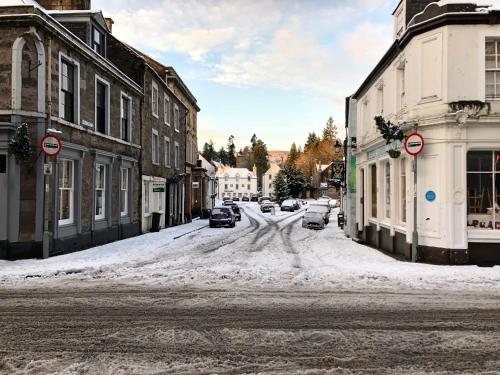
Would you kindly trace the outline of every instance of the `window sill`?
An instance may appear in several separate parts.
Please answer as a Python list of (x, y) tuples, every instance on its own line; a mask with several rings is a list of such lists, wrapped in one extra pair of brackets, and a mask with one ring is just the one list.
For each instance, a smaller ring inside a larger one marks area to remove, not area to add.
[(161, 164), (158, 162), (152, 162), (153, 165), (159, 166)]
[(157, 119), (159, 118), (159, 115), (154, 113), (152, 113), (152, 116)]
[(175, 129), (175, 132), (180, 133), (180, 130), (179, 129)]

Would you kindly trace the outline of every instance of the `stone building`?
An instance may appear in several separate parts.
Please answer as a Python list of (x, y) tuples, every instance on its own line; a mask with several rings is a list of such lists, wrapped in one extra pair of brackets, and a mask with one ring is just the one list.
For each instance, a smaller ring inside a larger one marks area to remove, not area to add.
[[(0, 167), (0, 207), (0, 259), (41, 256), (44, 228), (44, 218), (48, 218), (47, 244), (52, 255), (73, 251), (139, 234), (151, 228), (151, 212), (161, 212), (161, 227), (185, 222), (186, 117), (188, 109), (168, 85), (166, 74), (159, 74), (156, 62), (116, 39), (111, 33), (112, 20), (104, 18), (101, 12), (90, 10), (90, 0), (54, 0), (40, 1), (46, 8), (32, 0), (6, 0), (0, 4)], [(25, 164), (7, 153), (8, 144), (21, 123), (28, 124), (34, 158)], [(40, 152), (40, 140), (48, 132), (57, 132), (62, 142), (62, 151), (58, 156), (45, 161)], [(49, 171), (51, 165), (51, 173), (44, 178), (44, 172)]]
[[(80, 21), (99, 41), (82, 40), (57, 21), (35, 2), (9, 0), (5, 6), (0, 6), (0, 156), (0, 258), (32, 257), (41, 255), (44, 218), (48, 219), (50, 254), (72, 251), (128, 237), (140, 233), (139, 174), (138, 163), (140, 156), (140, 104), (143, 95), (141, 87), (117, 69), (106, 57), (106, 39), (108, 31), (101, 13), (87, 11)], [(6, 152), (8, 142), (22, 123), (28, 124), (32, 140), (33, 158), (28, 162), (18, 162)], [(52, 167), (52, 173), (46, 177), (48, 194), (44, 194), (44, 159), (40, 152), (39, 142), (49, 129), (59, 132), (63, 150), (58, 156), (47, 161)], [(45, 217), (44, 210), (45, 198), (48, 209)]]
[(218, 186), (218, 198), (221, 199), (228, 197), (229, 198), (240, 198), (246, 197), (250, 198), (258, 193), (257, 186), (257, 178), (255, 169), (251, 171), (245, 168), (239, 168), (223, 167), (217, 170), (216, 175)]
[[(348, 135), (357, 139), (357, 149), (348, 148), (356, 165), (356, 175), (349, 177), (356, 182), (356, 194), (348, 195), (348, 199), (355, 199), (355, 219), (358, 232), (349, 234), (371, 245), (413, 260), (436, 263), (469, 264), (500, 264), (500, 101), (500, 92), (497, 79), (500, 75), (500, 10), (471, 3), (463, 3), (401, 0), (394, 13), (394, 41), (392, 45), (348, 102), (348, 124), (355, 132)], [(424, 139), (424, 150), (415, 158), (403, 149), (398, 158), (388, 156), (390, 147), (402, 148), (397, 142), (387, 147), (376, 127), (374, 117), (380, 113), (386, 120), (399, 125), (407, 134), (416, 130)]]

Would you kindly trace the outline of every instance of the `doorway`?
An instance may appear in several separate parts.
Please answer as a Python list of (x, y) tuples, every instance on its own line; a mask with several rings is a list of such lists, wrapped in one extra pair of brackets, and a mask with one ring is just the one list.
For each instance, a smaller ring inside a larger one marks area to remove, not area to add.
[(7, 208), (8, 200), (8, 162), (7, 153), (0, 153), (0, 241), (7, 240), (7, 224), (8, 206)]

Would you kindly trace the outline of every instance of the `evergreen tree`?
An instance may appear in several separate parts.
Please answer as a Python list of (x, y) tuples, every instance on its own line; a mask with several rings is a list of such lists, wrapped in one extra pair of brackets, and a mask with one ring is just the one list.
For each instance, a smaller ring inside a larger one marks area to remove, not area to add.
[(226, 156), (227, 162), (228, 165), (232, 167), (236, 167), (236, 160), (235, 151), (236, 147), (234, 143), (234, 137), (235, 136), (231, 135), (228, 140), (227, 152)]
[(324, 129), (323, 130), (323, 136), (322, 140), (325, 141), (329, 141), (333, 142), (336, 140), (338, 131), (336, 125), (334, 125), (334, 121), (332, 117), (330, 117), (327, 121), (327, 122)]
[(253, 160), (257, 170), (257, 178), (259, 190), (262, 185), (262, 177), (265, 172), (269, 169), (268, 154), (267, 146), (262, 140), (258, 139), (255, 144), (253, 148)]
[(218, 158), (221, 164), (227, 165), (228, 163), (228, 158), (226, 150), (225, 151), (224, 147), (221, 147), (218, 153)]
[(284, 170), (280, 170), (276, 176), (274, 182), (273, 181), (274, 187), (274, 193), (276, 197), (276, 198), (280, 203), (289, 197), (289, 191)]
[(298, 159), (300, 155), (299, 156), (299, 152), (297, 149), (295, 142), (293, 142), (286, 160), (285, 165), (286, 166), (295, 166)]
[(294, 167), (287, 166), (282, 170), (286, 178), (287, 183), (287, 187), (290, 195), (294, 197), (300, 197), (306, 189), (307, 185), (307, 181), (305, 175), (301, 171)]
[(254, 133), (251, 139), (252, 150), (253, 150), (257, 142), (257, 138), (255, 133)]
[(304, 152), (308, 152), (309, 150), (313, 150), (317, 148), (318, 145), (320, 140), (314, 131), (313, 133), (309, 133), (308, 136), (306, 143), (304, 147)]
[(209, 143), (205, 143), (203, 147), (202, 156), (208, 161), (216, 160), (218, 162), (219, 158), (217, 151), (215, 151), (213, 141), (211, 140), (210, 139)]

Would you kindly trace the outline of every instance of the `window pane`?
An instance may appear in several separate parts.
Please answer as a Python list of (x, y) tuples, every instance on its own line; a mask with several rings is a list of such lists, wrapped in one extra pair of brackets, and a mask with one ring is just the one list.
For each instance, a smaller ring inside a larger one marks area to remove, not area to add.
[(60, 211), (59, 220), (66, 220), (70, 218), (70, 199), (71, 191), (69, 190), (60, 190)]
[(106, 106), (106, 87), (102, 82), (97, 82), (97, 86), (96, 88), (97, 92), (96, 103), (96, 128), (98, 132), (105, 133), (106, 131), (106, 113), (107, 109)]
[(385, 194), (386, 214), (386, 218), (390, 218), (391, 204), (391, 200), (390, 193), (391, 195), (390, 180), (390, 163), (386, 163), (385, 170), (386, 168), (385, 179)]
[(101, 190), (97, 190), (96, 193), (96, 208), (95, 215), (103, 215), (103, 191)]
[(485, 59), (485, 64), (487, 69), (495, 69), (496, 67), (496, 57), (494, 56), (486, 56)]
[(488, 56), (489, 55), (495, 54), (495, 42), (486, 42), (485, 48), (485, 52)]
[(485, 77), (487, 86), (488, 85), (494, 85), (494, 76), (495, 72), (493, 72), (489, 71), (491, 72), (486, 72), (486, 76)]
[(492, 172), (492, 151), (470, 151), (467, 155), (467, 171), (470, 172), (474, 171), (475, 172)]
[(486, 96), (489, 97), (495, 97), (495, 86), (493, 85), (486, 85)]
[(371, 204), (372, 202), (371, 209), (371, 216), (373, 217), (377, 217), (377, 170), (376, 165), (372, 165), (371, 168)]
[(493, 187), (492, 174), (488, 173), (467, 173), (467, 182), (468, 214), (467, 219), (469, 227), (489, 229), (493, 229)]

